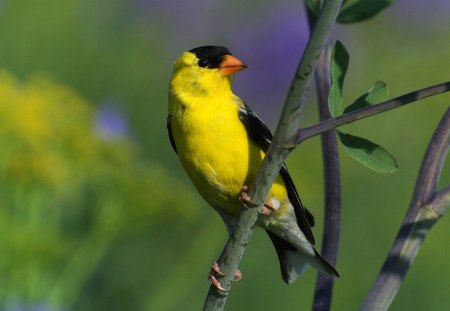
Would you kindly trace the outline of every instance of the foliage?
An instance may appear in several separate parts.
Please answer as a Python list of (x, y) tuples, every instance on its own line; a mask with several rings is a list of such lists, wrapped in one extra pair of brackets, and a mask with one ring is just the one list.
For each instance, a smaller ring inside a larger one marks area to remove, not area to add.
[[(379, 173), (392, 173), (398, 170), (397, 160), (384, 148), (364, 138), (349, 134), (340, 129), (338, 129), (338, 136), (343, 145), (345, 150), (351, 157), (367, 167)], [(342, 91), (343, 85), (349, 62), (349, 55), (344, 46), (340, 41), (336, 41), (330, 61), (330, 75), (331, 85), (328, 97), (328, 105), (332, 116), (335, 117), (341, 114)], [(343, 113), (347, 113), (375, 104), (379, 103), (387, 99), (388, 87), (383, 81), (377, 81), (367, 92), (359, 97), (350, 105), (344, 109)]]

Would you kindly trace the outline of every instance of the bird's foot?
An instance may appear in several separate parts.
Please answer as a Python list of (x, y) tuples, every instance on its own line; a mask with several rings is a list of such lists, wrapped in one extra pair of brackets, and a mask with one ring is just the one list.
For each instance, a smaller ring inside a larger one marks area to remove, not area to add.
[[(215, 262), (212, 264), (211, 271), (212, 273), (216, 274), (216, 276), (220, 277), (224, 277), (225, 275), (220, 269), (220, 268), (217, 262)], [(239, 282), (242, 278), (242, 274), (240, 270), (237, 270), (235, 273), (235, 275), (233, 281)]]
[[(224, 277), (225, 275), (220, 269), (220, 268), (217, 262), (214, 262), (212, 265), (211, 270), (208, 276), (208, 279), (213, 286), (217, 289), (224, 292), (229, 292), (229, 290), (225, 289), (217, 279), (217, 278)], [(234, 277), (233, 281), (240, 281), (242, 278), (242, 273), (238, 270), (237, 270)]]
[[(252, 200), (250, 196), (248, 194), (249, 186), (245, 185), (241, 188), (242, 192), (240, 198), (239, 198), (241, 202), (243, 202), (246, 207), (251, 206), (259, 206), (259, 205), (256, 201)], [(265, 202), (259, 212), (261, 214), (267, 216), (271, 215), (271, 214), (276, 208), (270, 204), (266, 202)]]

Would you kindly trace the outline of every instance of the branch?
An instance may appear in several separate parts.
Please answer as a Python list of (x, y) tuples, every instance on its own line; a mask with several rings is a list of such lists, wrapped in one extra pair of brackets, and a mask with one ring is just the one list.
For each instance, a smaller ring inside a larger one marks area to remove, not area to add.
[[(321, 138), (322, 144), (322, 153), (324, 173), (325, 206), (322, 248), (321, 254), (333, 265), (336, 266), (339, 242), (340, 228), (341, 192), (339, 161), (337, 140), (335, 131), (328, 131), (323, 133)], [(332, 118), (328, 107), (328, 96), (330, 89), (330, 69), (329, 67), (330, 49), (328, 48), (321, 57), (316, 72), (316, 82), (320, 120), (324, 120)], [(333, 291), (334, 278), (326, 273), (319, 272), (317, 278), (312, 310), (323, 311), (330, 310)]]
[(431, 86), (415, 91), (406, 94), (384, 102), (379, 104), (356, 110), (338, 117), (325, 120), (314, 125), (299, 129), (290, 139), (287, 143), (287, 146), (293, 147), (310, 138), (337, 127), (371, 116), (393, 109), (406, 105), (425, 98), (443, 93), (450, 90), (450, 81)]
[[(280, 142), (283, 142), (297, 130), (301, 111), (319, 58), (324, 48), (330, 34), (341, 5), (342, 0), (325, 0), (318, 18), (316, 26), (306, 47), (285, 102), (280, 120), (272, 142), (259, 171), (249, 190), (249, 196), (262, 206), (272, 184), (291, 149), (279, 147)], [(227, 243), (219, 259), (218, 263), (225, 275), (220, 281), (225, 288), (231, 288), (232, 279), (239, 266), (239, 264), (257, 221), (259, 208), (247, 208), (242, 211), (238, 219), (236, 226)], [(220, 292), (211, 285), (204, 306), (204, 310), (223, 310), (229, 292)]]
[(401, 227), (379, 274), (377, 279), (370, 290), (360, 311), (373, 310), (387, 310), (397, 292), (426, 236), (433, 226), (444, 212), (450, 205), (450, 186), (438, 192), (434, 192), (446, 157), (450, 143), (450, 107), (441, 120), (431, 140), (424, 158), (416, 184), (412, 200), (408, 211)]
[(435, 193), (432, 199), (431, 204), (432, 207), (436, 212), (439, 216), (443, 216), (446, 210), (450, 204), (450, 185), (448, 185), (448, 186), (441, 190)]

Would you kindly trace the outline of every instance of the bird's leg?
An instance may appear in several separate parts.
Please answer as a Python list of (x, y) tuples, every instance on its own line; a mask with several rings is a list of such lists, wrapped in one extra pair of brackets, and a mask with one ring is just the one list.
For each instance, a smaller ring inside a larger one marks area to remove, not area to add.
[[(217, 262), (214, 262), (212, 265), (211, 270), (208, 276), (208, 278), (211, 284), (216, 288), (221, 291), (227, 292), (230, 290), (225, 289), (217, 279), (217, 278), (224, 277), (225, 275), (220, 269), (220, 268)], [(233, 281), (240, 281), (242, 278), (242, 273), (238, 270), (237, 270), (234, 277)]]
[[(250, 196), (248, 195), (248, 191), (249, 187), (246, 185), (244, 185), (241, 190), (243, 190), (239, 199), (243, 202), (246, 207), (251, 206), (259, 206), (257, 202), (252, 200)], [(270, 215), (275, 209), (270, 203), (266, 202), (265, 202), (259, 213), (266, 216)]]

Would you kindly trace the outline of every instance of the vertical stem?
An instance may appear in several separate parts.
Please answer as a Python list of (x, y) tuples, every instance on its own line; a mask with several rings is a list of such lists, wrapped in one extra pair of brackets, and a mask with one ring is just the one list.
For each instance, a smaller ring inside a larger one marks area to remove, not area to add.
[[(291, 149), (282, 146), (297, 131), (302, 107), (319, 59), (322, 53), (331, 32), (341, 5), (342, 0), (325, 0), (318, 18), (316, 26), (307, 45), (303, 56), (298, 67), (285, 102), (275, 135), (258, 173), (249, 190), (249, 195), (261, 206), (268, 194), (273, 182), (278, 175), (280, 169), (287, 157)], [(231, 288), (232, 280), (249, 241), (258, 218), (258, 208), (249, 208), (243, 210), (239, 216), (236, 226), (218, 260), (218, 264), (225, 275), (220, 281), (225, 288)], [(229, 292), (220, 292), (212, 285), (206, 298), (203, 310), (223, 310)]]
[[(322, 248), (322, 254), (331, 264), (336, 265), (339, 242), (340, 228), (341, 192), (339, 161), (336, 133), (333, 129), (322, 134), (321, 138), (323, 159), (324, 173), (325, 206)], [(321, 121), (332, 118), (328, 107), (328, 96), (330, 88), (330, 72), (329, 63), (330, 49), (326, 48), (319, 61), (315, 76), (318, 98), (319, 115)], [(316, 311), (325, 311), (330, 310), (333, 291), (334, 277), (319, 271), (317, 279), (312, 309)]]

